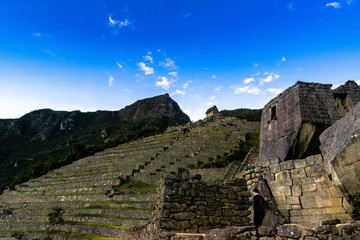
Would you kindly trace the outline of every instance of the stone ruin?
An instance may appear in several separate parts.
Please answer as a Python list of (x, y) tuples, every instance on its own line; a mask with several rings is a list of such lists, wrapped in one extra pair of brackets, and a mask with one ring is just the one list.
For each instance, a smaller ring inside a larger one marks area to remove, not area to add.
[[(152, 220), (146, 229), (153, 234), (149, 239), (248, 239), (305, 239), (309, 240), (322, 239), (360, 239), (360, 222), (353, 221), (360, 218), (360, 148), (358, 147), (360, 131), (360, 102), (360, 87), (353, 81), (349, 81), (334, 90), (327, 84), (298, 82), (273, 99), (263, 108), (260, 138), (260, 154), (256, 162), (248, 164), (234, 175), (236, 179), (246, 183), (249, 192), (257, 186), (262, 194), (269, 198), (269, 207), (262, 227), (257, 229), (249, 225), (245, 215), (237, 215), (245, 220), (240, 223), (230, 221), (225, 224), (214, 224), (209, 220), (213, 215), (220, 218), (217, 222), (225, 222), (226, 214), (217, 215), (208, 207), (216, 205), (208, 204), (219, 197), (218, 193), (229, 196), (221, 191), (227, 183), (206, 183), (199, 180), (192, 180), (192, 188), (199, 190), (205, 200), (200, 197), (198, 192), (191, 190), (187, 193), (194, 198), (187, 202), (181, 186), (185, 180), (178, 176), (165, 179), (161, 194), (154, 211)], [(209, 230), (206, 234), (183, 235), (178, 232), (198, 233), (205, 232)], [(190, 218), (201, 219), (201, 226)], [(245, 200), (241, 204), (245, 209), (248, 205)], [(199, 206), (197, 201), (204, 202), (204, 206)], [(244, 192), (239, 195), (249, 196)], [(224, 204), (224, 199), (218, 202)]]

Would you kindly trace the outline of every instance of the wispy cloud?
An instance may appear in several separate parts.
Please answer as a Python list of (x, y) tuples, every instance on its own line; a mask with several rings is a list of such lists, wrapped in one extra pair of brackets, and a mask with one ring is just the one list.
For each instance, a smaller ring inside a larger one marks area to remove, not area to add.
[(184, 95), (187, 93), (185, 91), (177, 90), (170, 95)]
[(216, 91), (220, 91), (223, 87), (224, 86), (216, 86), (214, 90)]
[(284, 55), (281, 60), (281, 62), (286, 62), (286, 59)]
[(269, 88), (265, 90), (268, 92), (270, 92), (275, 94), (279, 94), (284, 90), (281, 89), (273, 88)]
[(332, 7), (336, 9), (340, 8), (341, 6), (339, 2), (330, 2), (332, 3), (328, 3), (327, 2), (326, 7)]
[(167, 78), (163, 76), (162, 78), (161, 76), (161, 81), (156, 81), (155, 86), (160, 87), (166, 90), (168, 90), (170, 87), (172, 82), (167, 79)]
[(111, 87), (113, 83), (114, 79), (112, 76), (109, 76), (109, 80), (108, 83), (109, 87)]
[(176, 69), (178, 67), (175, 65), (175, 61), (169, 58), (164, 59), (163, 61), (159, 62), (159, 66), (163, 66), (163, 67), (172, 69)]
[(108, 19), (109, 21), (109, 25), (112, 27), (123, 28), (131, 25), (132, 23), (127, 19), (121, 20), (123, 21), (119, 20), (113, 19), (110, 15)]
[(40, 33), (33, 33), (33, 36), (36, 37), (41, 37), (43, 35)]
[(294, 11), (295, 9), (295, 3), (294, 2), (290, 2), (289, 4), (288, 2), (287, 9), (290, 11)]
[(123, 66), (118, 62), (116, 63), (119, 69), (121, 69)]
[(173, 76), (176, 77), (177, 77), (178, 72), (169, 72), (168, 74)]
[(213, 74), (212, 79), (216, 79), (216, 75), (214, 75)]
[(190, 80), (188, 80), (188, 81), (184, 83), (183, 87), (184, 89), (188, 88), (189, 84), (190, 84), (194, 81)]
[(263, 79), (261, 79), (261, 84), (271, 82), (280, 78), (280, 75), (277, 73), (272, 72), (270, 73), (267, 72), (263, 74), (267, 76), (267, 77)]
[(137, 64), (144, 73), (145, 75), (149, 75), (154, 74), (154, 70), (153, 68), (148, 66), (143, 62), (141, 62), (137, 63)]
[(187, 12), (182, 15), (183, 18), (187, 18), (191, 16), (193, 14), (191, 12)]
[(144, 60), (149, 62), (153, 64), (154, 62), (153, 61), (153, 57), (149, 55), (145, 55), (147, 56), (143, 56), (143, 58)]
[(237, 86), (232, 86), (232, 87), (234, 90), (234, 94), (238, 94), (245, 93), (257, 95), (261, 93), (261, 90), (259, 88), (252, 86), (243, 86), (245, 87)]
[(208, 103), (207, 101), (206, 104), (207, 106), (211, 106), (214, 105), (214, 101), (216, 98), (216, 96), (211, 96), (209, 99)]
[(246, 78), (246, 79), (242, 81), (246, 84), (248, 84), (252, 82), (256, 80), (253, 78)]

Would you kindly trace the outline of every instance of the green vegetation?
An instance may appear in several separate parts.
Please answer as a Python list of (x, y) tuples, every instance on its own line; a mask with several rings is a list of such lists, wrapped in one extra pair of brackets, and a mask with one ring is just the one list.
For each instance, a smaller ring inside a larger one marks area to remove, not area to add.
[(113, 218), (125, 220), (149, 220), (149, 218), (139, 218), (125, 217), (112, 215), (98, 214), (91, 214), (81, 213), (79, 214), (67, 214), (66, 216), (82, 217), (86, 217), (103, 218)]
[(227, 165), (235, 160), (243, 160), (246, 156), (252, 147), (258, 148), (259, 146), (259, 133), (255, 132), (253, 133), (247, 133), (245, 137), (246, 140), (239, 143), (239, 147), (233, 150), (228, 154), (222, 157), (220, 157), (214, 160), (200, 164), (198, 168), (202, 169), (203, 168), (219, 168), (227, 166)]
[(261, 121), (262, 109), (237, 109), (235, 110), (226, 110), (220, 111), (221, 115), (227, 117), (235, 117), (239, 119), (245, 119), (249, 121)]
[(71, 163), (79, 159), (132, 140), (164, 132), (169, 125), (179, 125), (187, 123), (191, 120), (167, 94), (159, 97), (141, 100), (119, 111), (102, 111), (83, 113), (79, 111), (67, 112), (44, 109), (31, 112), (18, 119), (0, 119), (0, 194), (7, 186), (12, 187), (16, 185), (45, 174), (49, 171)]
[(123, 184), (119, 186), (113, 186), (114, 189), (120, 189), (125, 190), (123, 189), (136, 190), (156, 190), (157, 188), (157, 186), (155, 185), (151, 185), (144, 182), (138, 180), (134, 180), (130, 178), (130, 179)]
[[(22, 230), (24, 231), (16, 230), (10, 230), (12, 234), (13, 235), (19, 235), (19, 234), (27, 232), (28, 233), (39, 234), (43, 234), (58, 235), (67, 237), (83, 239), (96, 240), (118, 240), (118, 238), (107, 237), (103, 236), (90, 234), (74, 232), (69, 233), (68, 231), (64, 231), (54, 230), (50, 231), (42, 230)], [(9, 231), (8, 229), (0, 229), (0, 231), (6, 232)]]

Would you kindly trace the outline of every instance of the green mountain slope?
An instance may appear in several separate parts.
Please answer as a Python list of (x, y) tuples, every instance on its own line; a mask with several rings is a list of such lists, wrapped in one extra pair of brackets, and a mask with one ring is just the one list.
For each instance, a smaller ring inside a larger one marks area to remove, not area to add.
[(27, 114), (18, 119), (0, 119), (0, 190), (9, 185), (14, 185), (45, 173), (49, 170), (72, 162), (77, 159), (130, 140), (164, 131), (168, 126), (184, 124), (190, 121), (189, 117), (181, 110), (177, 103), (170, 98), (168, 94), (137, 101), (133, 104), (119, 111), (100, 111), (83, 113), (79, 111), (68, 112), (62, 111), (55, 111), (48, 109), (37, 110)]

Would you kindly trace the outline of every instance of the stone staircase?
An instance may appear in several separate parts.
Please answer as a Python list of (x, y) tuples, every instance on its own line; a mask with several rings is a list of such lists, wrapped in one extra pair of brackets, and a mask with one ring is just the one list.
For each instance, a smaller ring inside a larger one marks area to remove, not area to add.
[(259, 123), (248, 123), (232, 118), (227, 119), (219, 119), (214, 122), (200, 122), (187, 126), (186, 131), (170, 131), (164, 134), (150, 137), (118, 146), (79, 160), (71, 164), (52, 171), (41, 177), (16, 186), (15, 190), (6, 190), (0, 197), (0, 237), (8, 237), (23, 234), (29, 239), (37, 238), (44, 239), (50, 228), (48, 216), (54, 207), (61, 207), (64, 211), (64, 224), (52, 226), (52, 239), (120, 239), (125, 229), (146, 224), (149, 220), (156, 197), (155, 187), (143, 189), (139, 188), (119, 189), (113, 194), (107, 194), (114, 191), (114, 186), (118, 186), (121, 179), (128, 178), (146, 183), (150, 185), (158, 185), (164, 175), (180, 168), (186, 168), (198, 161), (205, 161), (226, 153), (235, 148), (239, 139), (243, 139), (247, 131), (259, 131)]

